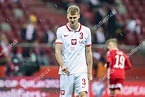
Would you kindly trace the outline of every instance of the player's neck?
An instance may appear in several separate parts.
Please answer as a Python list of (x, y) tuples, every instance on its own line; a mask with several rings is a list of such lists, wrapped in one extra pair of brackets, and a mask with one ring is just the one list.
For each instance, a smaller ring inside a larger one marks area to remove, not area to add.
[(75, 31), (76, 31), (79, 26), (79, 23), (75, 24), (77, 25), (73, 25), (69, 24), (69, 27)]
[(117, 46), (116, 48), (111, 49), (113, 50), (118, 50)]

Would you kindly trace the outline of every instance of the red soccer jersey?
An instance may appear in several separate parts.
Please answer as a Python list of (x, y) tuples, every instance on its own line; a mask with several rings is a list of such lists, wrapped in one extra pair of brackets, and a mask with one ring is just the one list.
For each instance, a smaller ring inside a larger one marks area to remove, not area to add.
[(130, 69), (132, 66), (129, 59), (125, 53), (123, 51), (119, 50), (112, 50), (107, 52), (106, 61), (109, 66), (109, 73), (108, 71), (110, 78), (110, 79), (114, 79), (118, 78), (121, 79), (125, 79), (125, 70)]

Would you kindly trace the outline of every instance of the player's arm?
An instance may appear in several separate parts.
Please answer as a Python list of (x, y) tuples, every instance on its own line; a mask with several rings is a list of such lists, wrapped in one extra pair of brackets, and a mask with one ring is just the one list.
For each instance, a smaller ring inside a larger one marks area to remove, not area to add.
[(93, 65), (92, 56), (92, 48), (91, 43), (92, 45), (91, 32), (89, 28), (88, 31), (88, 37), (87, 37), (85, 50), (86, 54), (86, 60), (88, 72), (88, 80), (91, 81), (93, 79), (92, 74), (92, 63)]
[(55, 49), (55, 56), (57, 61), (62, 68), (64, 65), (62, 58), (62, 53), (61, 55), (62, 48), (62, 44), (56, 44)]
[(86, 59), (88, 67), (88, 77), (89, 81), (93, 79), (92, 76), (92, 54), (91, 45), (87, 46), (86, 47)]
[(57, 44), (56, 42), (55, 51), (55, 55), (56, 59), (60, 66), (61, 66), (62, 72), (67, 73), (69, 73), (68, 68), (64, 65), (62, 57), (62, 52), (61, 54), (62, 48), (62, 44)]
[(108, 51), (106, 57), (106, 62), (104, 66), (104, 67), (108, 68), (111, 61), (111, 56), (110, 51)]
[(69, 73), (68, 69), (63, 62), (62, 55), (62, 42), (63, 44), (61, 35), (61, 31), (58, 27), (57, 31), (56, 36), (57, 34), (57, 38), (55, 42), (56, 46), (55, 47), (55, 55), (56, 59), (62, 70), (62, 73)]
[(126, 57), (125, 64), (125, 70), (131, 69), (132, 67), (132, 65), (128, 57)]

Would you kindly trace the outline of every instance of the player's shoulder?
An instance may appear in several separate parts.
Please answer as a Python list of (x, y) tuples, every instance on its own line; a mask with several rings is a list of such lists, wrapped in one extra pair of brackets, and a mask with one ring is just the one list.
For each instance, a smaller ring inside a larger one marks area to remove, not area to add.
[(117, 51), (124, 54), (126, 53), (122, 50), (118, 49)]
[(126, 57), (126, 53), (122, 50), (118, 50), (117, 54), (118, 52), (121, 56), (122, 55)]
[(57, 32), (55, 33), (60, 34), (61, 34), (65, 32), (66, 28), (64, 24), (63, 26), (61, 26), (57, 28)]
[(119, 52), (121, 51), (118, 50), (109, 50), (107, 53), (114, 55), (118, 53)]
[(120, 50), (123, 54), (126, 58), (127, 56), (127, 54), (122, 50)]
[(116, 53), (116, 50), (110, 50), (108, 51), (106, 52), (108, 53)]
[(57, 30), (62, 30), (66, 29), (66, 25), (65, 25), (58, 27)]
[(109, 51), (111, 50), (107, 51), (106, 56), (110, 56), (111, 55), (111, 51)]
[(85, 34), (89, 36), (90, 36), (91, 32), (90, 28), (86, 26), (82, 25), (82, 30), (81, 31)]
[(90, 30), (90, 28), (84, 25), (82, 25), (82, 29), (86, 30)]

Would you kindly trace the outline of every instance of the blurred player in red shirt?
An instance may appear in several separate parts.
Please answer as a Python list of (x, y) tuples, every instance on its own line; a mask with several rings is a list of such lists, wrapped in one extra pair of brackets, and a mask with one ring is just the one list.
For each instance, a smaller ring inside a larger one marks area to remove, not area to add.
[(107, 53), (106, 58), (106, 62), (105, 67), (106, 67), (110, 68), (108, 70), (109, 81), (110, 97), (121, 97), (121, 91), (125, 77), (125, 70), (130, 69), (131, 69), (132, 66), (128, 57), (123, 51), (119, 50), (117, 46), (118, 44), (117, 45), (117, 40), (114, 38), (107, 40), (107, 42), (106, 43), (109, 50)]

